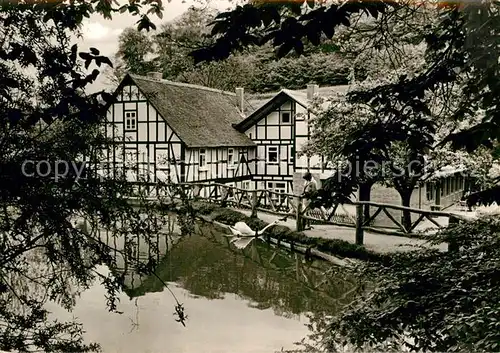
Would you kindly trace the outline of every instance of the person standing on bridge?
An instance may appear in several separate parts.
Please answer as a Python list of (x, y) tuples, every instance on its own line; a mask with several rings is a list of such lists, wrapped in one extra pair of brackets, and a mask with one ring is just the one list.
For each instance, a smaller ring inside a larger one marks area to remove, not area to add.
[[(310, 204), (312, 200), (312, 196), (317, 190), (317, 183), (312, 176), (312, 175), (309, 171), (304, 174), (303, 178), (305, 181), (302, 194), (303, 200), (303, 201), (302, 207), (303, 213), (306, 209)], [(311, 229), (310, 221), (308, 220), (304, 220), (304, 225), (303, 229)]]

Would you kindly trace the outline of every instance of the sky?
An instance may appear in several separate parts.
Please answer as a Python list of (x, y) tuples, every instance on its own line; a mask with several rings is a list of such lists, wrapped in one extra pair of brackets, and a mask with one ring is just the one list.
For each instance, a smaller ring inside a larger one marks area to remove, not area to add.
[[(82, 51), (88, 51), (89, 47), (94, 47), (100, 50), (101, 54), (107, 56), (111, 59), (118, 50), (118, 38), (120, 34), (125, 28), (134, 26), (139, 17), (127, 13), (114, 15), (112, 20), (107, 20), (98, 15), (93, 15), (84, 21), (82, 32), (82, 39), (78, 40), (79, 48)], [(184, 13), (190, 6), (207, 6), (206, 3), (202, 5), (199, 0), (172, 0), (169, 2), (164, 0), (164, 7), (163, 20), (155, 16), (151, 18), (158, 28), (160, 24), (170, 21)], [(88, 87), (88, 93), (93, 92), (110, 87), (104, 75), (102, 73), (96, 82)], [(221, 10), (225, 10), (232, 6), (232, 3), (226, 0), (213, 0), (208, 3), (208, 6)], [(126, 2), (122, 0), (119, 0), (119, 5)]]

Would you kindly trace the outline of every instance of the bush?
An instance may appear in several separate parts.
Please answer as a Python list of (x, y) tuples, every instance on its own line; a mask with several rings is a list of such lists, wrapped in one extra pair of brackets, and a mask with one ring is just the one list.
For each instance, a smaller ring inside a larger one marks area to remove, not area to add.
[(324, 251), (336, 254), (342, 257), (346, 257), (355, 258), (362, 260), (369, 261), (379, 261), (383, 259), (383, 255), (377, 254), (373, 252), (366, 249), (365, 247), (347, 242), (339, 239), (318, 239), (317, 247), (319, 251)]
[[(254, 217), (246, 217), (246, 219), (244, 221), (249, 227), (255, 230), (260, 230), (264, 228), (264, 227), (268, 225), (269, 224), (265, 222), (258, 218)], [(271, 227), (267, 230), (269, 231), (275, 228), (273, 227)]]

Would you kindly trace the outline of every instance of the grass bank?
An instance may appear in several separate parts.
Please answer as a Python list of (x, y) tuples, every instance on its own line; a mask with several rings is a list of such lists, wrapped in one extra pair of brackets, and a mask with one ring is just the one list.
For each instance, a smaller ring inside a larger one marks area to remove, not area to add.
[[(369, 250), (362, 246), (350, 243), (346, 241), (338, 239), (327, 239), (308, 237), (302, 232), (295, 231), (286, 226), (278, 225), (274, 225), (266, 231), (272, 237), (281, 241), (285, 241), (294, 244), (298, 244), (318, 250), (339, 257), (356, 259), (366, 261), (384, 262), (389, 260), (389, 255), (377, 253)], [(268, 224), (260, 219), (247, 216), (236, 210), (219, 206), (215, 204), (203, 202), (197, 202), (192, 206), (198, 214), (209, 217), (215, 221), (229, 225), (233, 225), (237, 222), (243, 221), (253, 229), (262, 229)]]

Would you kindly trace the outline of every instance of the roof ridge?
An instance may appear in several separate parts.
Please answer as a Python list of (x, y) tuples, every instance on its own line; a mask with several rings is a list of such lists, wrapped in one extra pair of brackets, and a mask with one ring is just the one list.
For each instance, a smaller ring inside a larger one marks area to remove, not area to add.
[[(307, 88), (296, 89), (282, 88), (281, 89), (277, 91), (263, 92), (259, 92), (251, 94), (250, 95), (250, 96), (257, 97), (264, 97), (270, 95), (270, 96), (274, 96), (284, 91), (287, 92), (294, 92), (302, 94), (307, 92)], [(335, 88), (339, 88), (350, 87), (349, 83), (342, 85), (333, 85), (319, 86), (318, 88), (323, 91), (331, 89), (334, 90)]]
[(144, 76), (134, 74), (130, 74), (131, 77), (135, 79), (139, 79), (146, 80), (151, 82), (164, 84), (182, 87), (184, 87), (203, 90), (218, 93), (234, 96), (236, 96), (236, 92), (230, 92), (214, 88), (198, 85), (167, 80), (163, 79), (159, 80)]

